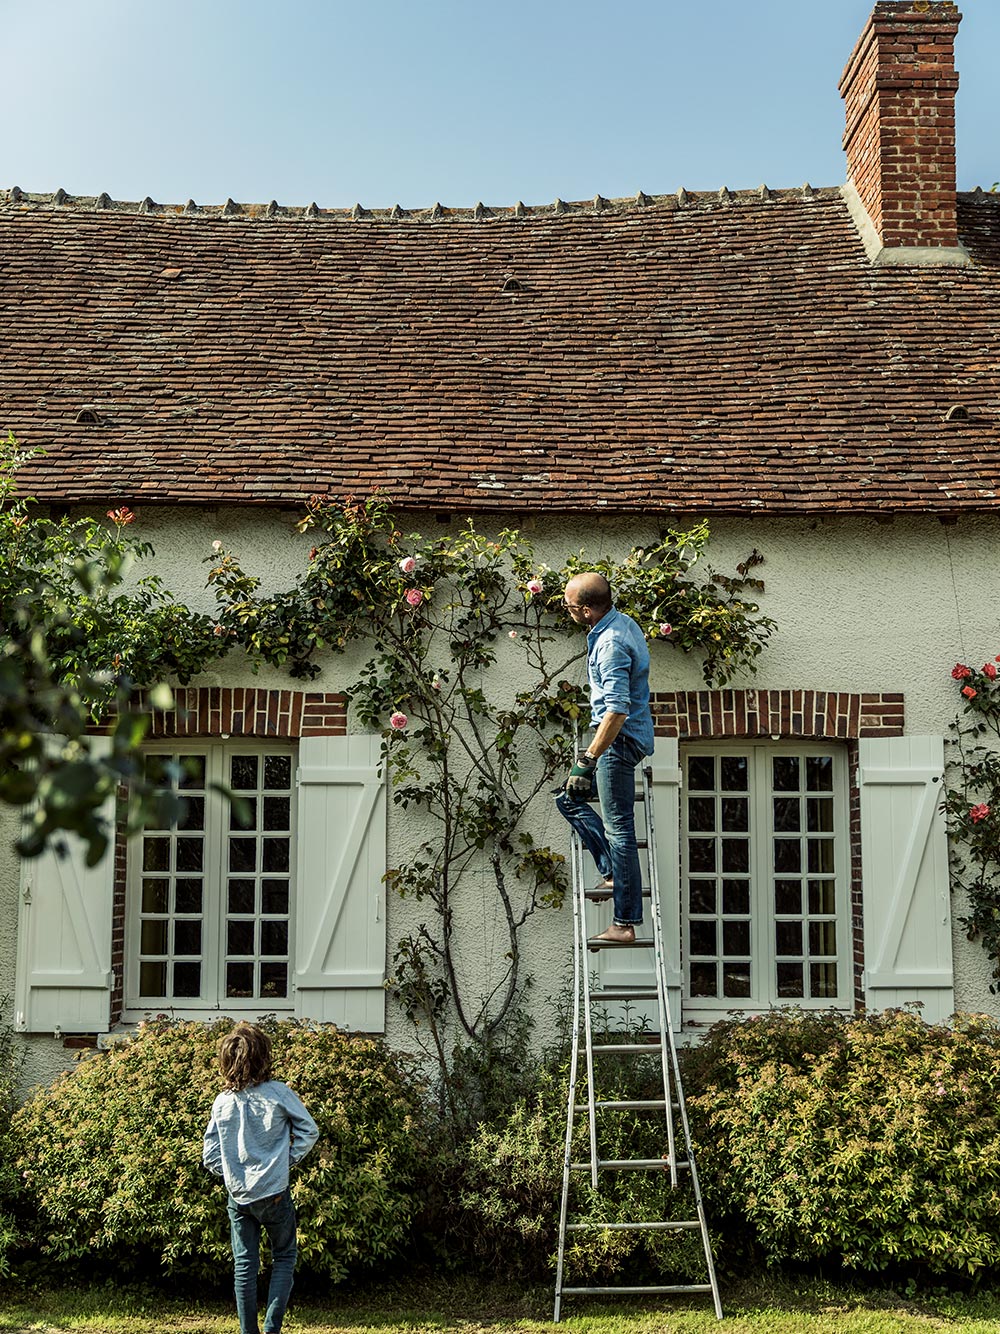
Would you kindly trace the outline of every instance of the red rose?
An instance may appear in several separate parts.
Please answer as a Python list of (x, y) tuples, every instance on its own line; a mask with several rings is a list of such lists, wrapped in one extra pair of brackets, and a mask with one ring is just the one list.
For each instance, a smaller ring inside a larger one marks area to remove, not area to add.
[(951, 672), (952, 677), (957, 681), (967, 679), (973, 674), (971, 669), (967, 666), (960, 663), (956, 663)]
[(998, 674), (998, 669), (996, 665), (989, 662), (983, 665), (982, 672), (991, 680), (997, 679)]
[(971, 686), (967, 686), (962, 689), (962, 694), (971, 700), (977, 696), (978, 692)]

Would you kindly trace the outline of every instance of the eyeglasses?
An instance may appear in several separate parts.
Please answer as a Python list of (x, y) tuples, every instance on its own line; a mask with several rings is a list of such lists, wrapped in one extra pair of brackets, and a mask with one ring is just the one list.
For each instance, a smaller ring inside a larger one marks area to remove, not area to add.
[(583, 609), (587, 604), (576, 604), (567, 602), (564, 600), (562, 605), (568, 610)]

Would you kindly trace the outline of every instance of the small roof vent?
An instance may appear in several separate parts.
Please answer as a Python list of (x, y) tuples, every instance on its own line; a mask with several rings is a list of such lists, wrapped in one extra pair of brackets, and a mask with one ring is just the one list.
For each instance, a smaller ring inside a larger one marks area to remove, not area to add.
[(100, 417), (96, 408), (92, 406), (85, 406), (80, 409), (75, 418), (76, 424), (85, 425), (100, 425)]
[(514, 277), (508, 277), (502, 285), (501, 291), (505, 293), (512, 293), (521, 292), (526, 290), (525, 286), (521, 281)]
[(944, 415), (945, 422), (960, 421), (966, 421), (970, 419), (970, 414), (968, 408), (962, 404), (954, 404), (948, 408)]

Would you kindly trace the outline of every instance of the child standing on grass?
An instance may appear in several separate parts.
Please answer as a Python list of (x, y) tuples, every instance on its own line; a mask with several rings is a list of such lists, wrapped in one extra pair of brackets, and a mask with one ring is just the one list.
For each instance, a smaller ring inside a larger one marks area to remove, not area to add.
[(271, 1078), (271, 1042), (266, 1034), (249, 1023), (239, 1023), (218, 1043), (218, 1058), (225, 1089), (216, 1097), (204, 1138), (203, 1163), (212, 1173), (223, 1177), (229, 1194), (228, 1208), (234, 1264), (234, 1284), (241, 1334), (258, 1334), (257, 1297), (261, 1229), (266, 1230), (273, 1259), (263, 1334), (279, 1334), (292, 1287), (297, 1254), (296, 1217), (288, 1185), (290, 1167), (301, 1160), (318, 1139), (318, 1128), (299, 1098), (287, 1085)]

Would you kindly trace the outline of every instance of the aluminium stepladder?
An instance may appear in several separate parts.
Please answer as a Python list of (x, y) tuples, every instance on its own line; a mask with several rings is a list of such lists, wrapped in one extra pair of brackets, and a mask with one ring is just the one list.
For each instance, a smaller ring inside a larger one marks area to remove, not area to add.
[[(643, 766), (636, 807), (644, 812), (644, 834), (637, 819), (640, 861), (644, 863), (644, 901), (648, 904), (652, 935), (637, 938), (634, 946), (588, 940), (586, 914), (587, 899), (606, 898), (606, 893), (586, 888), (583, 845), (574, 830), (571, 837), (571, 868), (574, 935), (574, 980), (573, 1025), (553, 1320), (559, 1322), (563, 1296), (711, 1293), (717, 1319), (723, 1316), (710, 1239), (693, 1152), (668, 997), (657, 865), (651, 769)], [(578, 1286), (565, 1284), (566, 1233), (596, 1229), (617, 1230), (700, 1231), (708, 1282), (663, 1285)], [(589, 1172), (592, 1188), (599, 1191), (601, 1174), (623, 1172), (670, 1172), (671, 1187), (677, 1188), (682, 1172), (689, 1178), (695, 1217), (608, 1223), (570, 1221), (573, 1173)], [(601, 1159), (598, 1146), (600, 1112), (629, 1110), (663, 1116), (666, 1153), (662, 1158), (621, 1160)], [(662, 1076), (662, 1098), (636, 1100), (600, 1100), (594, 1066), (605, 1056), (646, 1057), (658, 1052)], [(615, 1001), (652, 1002), (658, 1013), (658, 1042), (593, 1042), (592, 1007)], [(588, 968), (588, 952), (606, 949), (651, 951), (655, 985), (595, 989)], [(573, 1137), (578, 1115), (586, 1111), (590, 1154), (586, 1161), (573, 1161)], [(582, 1037), (586, 1064), (586, 1102), (576, 1099)]]

